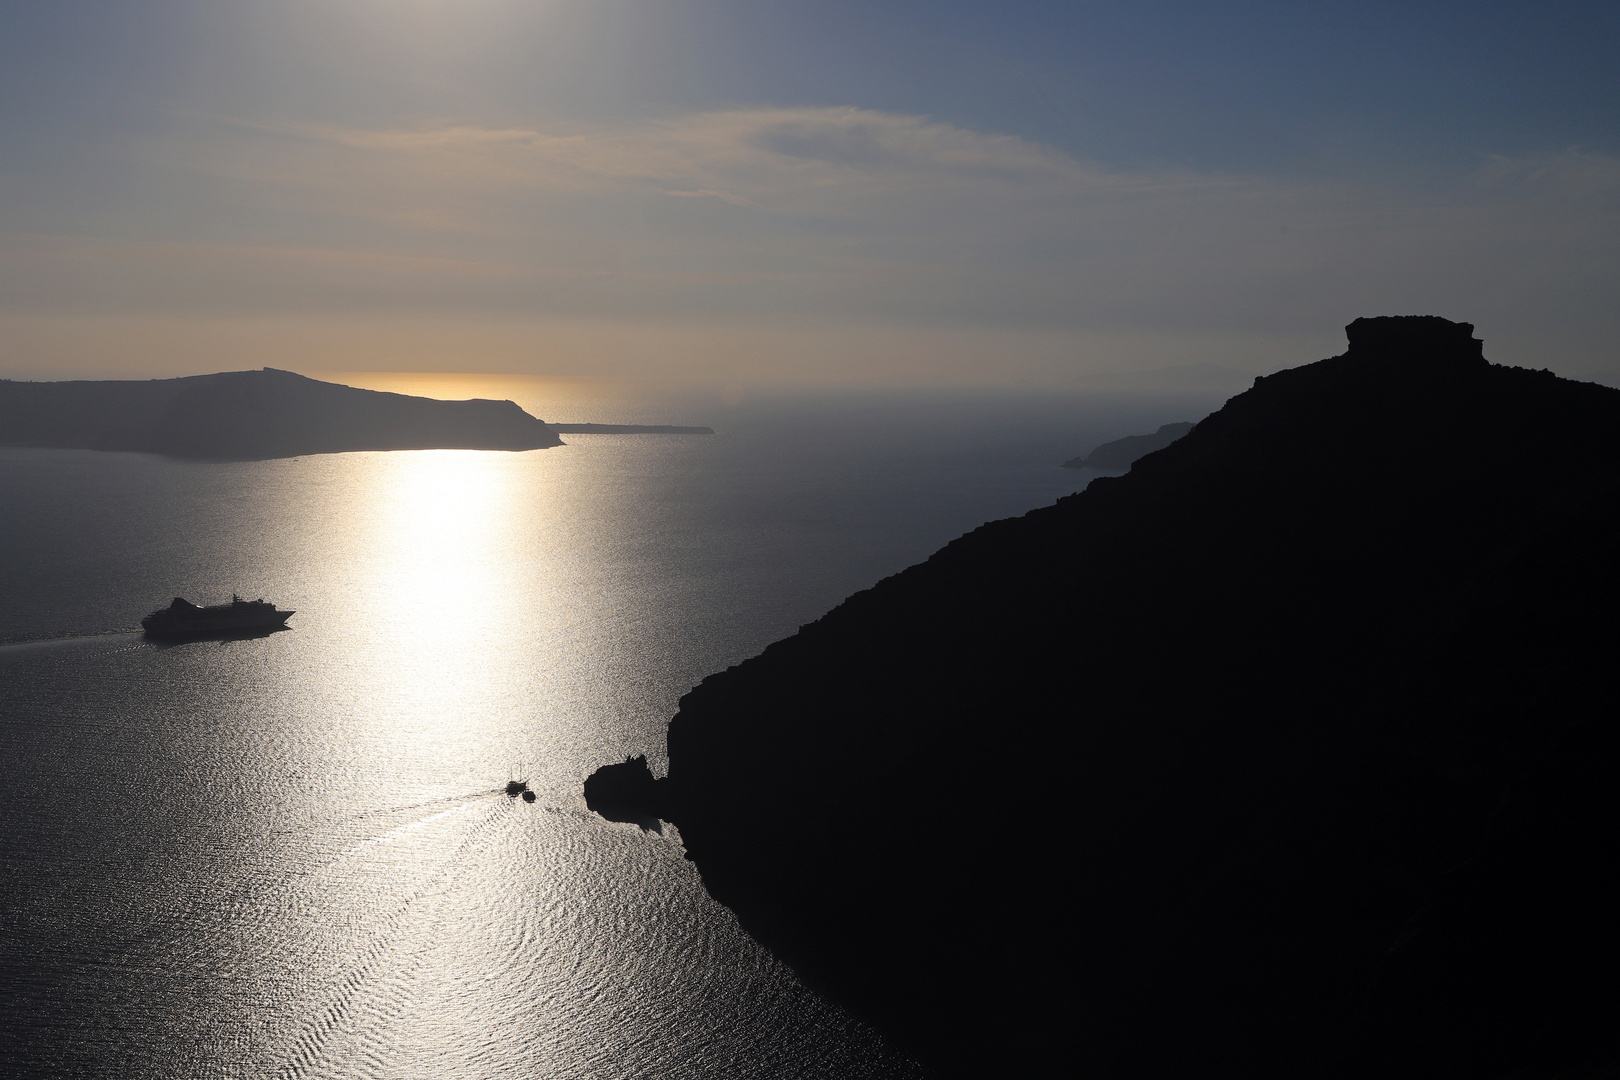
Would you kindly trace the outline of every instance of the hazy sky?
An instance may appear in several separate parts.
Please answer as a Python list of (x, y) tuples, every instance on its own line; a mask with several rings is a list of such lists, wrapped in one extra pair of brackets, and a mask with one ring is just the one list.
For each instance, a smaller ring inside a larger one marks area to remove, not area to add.
[(1573, 373), (1620, 369), (1620, 6), (1613, 4), (839, 2), (835, 0), (142, 0), (138, 2), (0, 4), (0, 372), (35, 377), (157, 375), (261, 366), (294, 368), (1064, 383), (1093, 372), (1210, 363), (1265, 370), (1342, 351), (1342, 325), (1360, 314), (1432, 313), (1476, 323), (1492, 358)]

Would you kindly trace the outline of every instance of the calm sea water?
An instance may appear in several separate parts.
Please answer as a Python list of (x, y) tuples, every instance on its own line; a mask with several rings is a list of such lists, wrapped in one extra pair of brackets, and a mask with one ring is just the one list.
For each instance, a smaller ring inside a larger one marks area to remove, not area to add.
[[(912, 1077), (921, 1071), (863, 1026), (808, 992), (707, 896), (673, 829), (651, 834), (586, 813), (579, 784), (594, 766), (645, 751), (661, 772), (664, 727), (682, 692), (981, 522), (1046, 504), (1090, 479), (1056, 464), (1102, 440), (1207, 412), (1203, 400), (886, 398), (770, 399), (727, 408), (635, 401), (553, 418), (713, 423), (718, 437), (572, 436), (567, 447), (521, 454), (446, 451), (343, 454), (254, 463), (195, 464), (140, 455), (0, 450), (0, 1072), (21, 1077)], [(298, 610), (288, 631), (257, 640), (160, 646), (134, 632), (140, 617), (175, 596), (220, 603), (234, 591)], [(526, 779), (539, 796), (532, 805), (500, 793), (508, 778)]]

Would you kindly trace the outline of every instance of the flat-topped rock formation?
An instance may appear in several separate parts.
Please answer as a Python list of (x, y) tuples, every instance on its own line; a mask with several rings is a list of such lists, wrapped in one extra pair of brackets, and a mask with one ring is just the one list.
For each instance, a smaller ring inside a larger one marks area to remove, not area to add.
[(0, 382), (0, 445), (147, 452), (192, 459), (247, 460), (358, 450), (447, 449), (526, 450), (562, 445), (555, 429), (508, 401), (483, 400), (445, 401), (349, 387), (310, 379), (287, 371), (269, 368), (174, 379), (141, 381)]
[(1486, 362), (1468, 324), (1400, 317), (1356, 320), (1344, 355), (1262, 378), (1168, 447), (1050, 507), (984, 526), (689, 692), (668, 729), (669, 777), (657, 784), (633, 761), (611, 794), (673, 820), (709, 891), (812, 986), (844, 1003), (946, 1076), (1544, 1078), (1606, 1075), (1616, 1060), (1620, 900), (1610, 868), (1620, 844), (1620, 705), (1613, 675), (1620, 621), (1620, 391)]

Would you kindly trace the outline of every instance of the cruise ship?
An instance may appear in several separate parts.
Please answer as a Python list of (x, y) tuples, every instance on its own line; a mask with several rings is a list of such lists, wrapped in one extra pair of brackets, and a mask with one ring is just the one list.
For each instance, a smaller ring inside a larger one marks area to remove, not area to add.
[(182, 637), (215, 634), (249, 633), (283, 628), (288, 618), (296, 612), (277, 610), (274, 604), (263, 600), (246, 601), (235, 595), (230, 604), (199, 606), (176, 596), (168, 607), (155, 611), (142, 620), (141, 625), (149, 637)]

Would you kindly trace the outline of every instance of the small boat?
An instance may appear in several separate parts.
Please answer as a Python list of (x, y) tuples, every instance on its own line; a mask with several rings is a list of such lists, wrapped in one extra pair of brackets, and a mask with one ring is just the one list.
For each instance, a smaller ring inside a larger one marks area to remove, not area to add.
[(522, 780), (509, 780), (505, 787), (505, 794), (510, 797), (516, 797), (522, 794), (532, 802), (526, 781)]
[(195, 637), (216, 635), (251, 634), (255, 632), (282, 629), (294, 611), (278, 611), (274, 604), (261, 600), (246, 601), (235, 595), (230, 604), (199, 606), (176, 596), (168, 607), (155, 611), (142, 620), (141, 625), (149, 637), (160, 638)]

